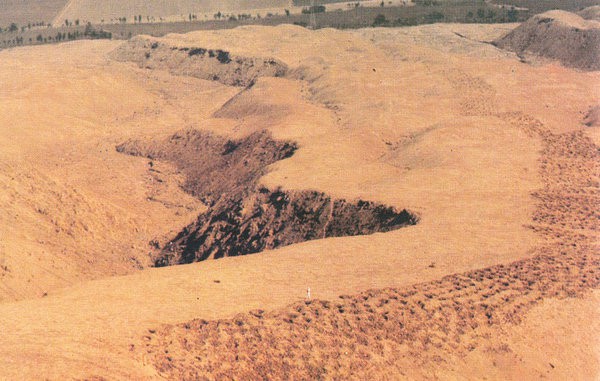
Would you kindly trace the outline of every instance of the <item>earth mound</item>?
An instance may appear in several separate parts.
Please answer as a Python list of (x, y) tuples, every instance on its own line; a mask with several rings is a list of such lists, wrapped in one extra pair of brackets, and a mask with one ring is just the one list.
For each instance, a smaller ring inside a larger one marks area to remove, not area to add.
[[(243, 255), (315, 239), (369, 234), (388, 231), (415, 224), (418, 218), (405, 210), (398, 211), (394, 208), (372, 202), (359, 200), (355, 202), (331, 198), (323, 192), (271, 190), (258, 185), (259, 178), (266, 173), (268, 165), (291, 156), (297, 148), (295, 143), (274, 141), (266, 131), (256, 132), (242, 139), (233, 140), (194, 130), (174, 134), (165, 141), (145, 142), (129, 141), (118, 146), (117, 151), (129, 154), (173, 162), (186, 177), (185, 190), (209, 205), (209, 210), (199, 216), (197, 220), (183, 229), (177, 236), (161, 247), (157, 242), (154, 247), (161, 250), (154, 260), (156, 266), (188, 263), (214, 258)], [(151, 171), (154, 164), (150, 161)]]
[(252, 57), (237, 55), (225, 50), (215, 48), (188, 46), (171, 43), (167, 40), (155, 38), (148, 36), (136, 36), (118, 48), (112, 53), (112, 57), (119, 61), (127, 61), (136, 63), (141, 68), (168, 70), (171, 74), (191, 76), (202, 79), (215, 81), (232, 86), (248, 86), (254, 83), (258, 77), (283, 77), (287, 71), (287, 66), (282, 62), (272, 57)]
[(600, 22), (593, 20), (587, 20), (576, 14), (557, 10), (536, 15), (531, 18), (505, 36), (495, 41), (495, 45), (503, 49), (515, 52), (520, 55), (529, 54), (561, 62), (565, 66), (585, 70), (600, 70)]

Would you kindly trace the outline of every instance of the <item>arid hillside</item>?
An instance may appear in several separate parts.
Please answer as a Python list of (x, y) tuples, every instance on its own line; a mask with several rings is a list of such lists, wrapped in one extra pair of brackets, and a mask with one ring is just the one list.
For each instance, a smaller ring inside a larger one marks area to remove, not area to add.
[(437, 24), (418, 27), (312, 31), (298, 26), (252, 27), (116, 41), (84, 41), (0, 51), (0, 266), (0, 378), (15, 379), (474, 379), (596, 379), (599, 373), (596, 343), (600, 334), (597, 287), (600, 281), (598, 250), (599, 133), (593, 120), (599, 101), (600, 72), (576, 70), (554, 63), (531, 65), (491, 44), (518, 26)]

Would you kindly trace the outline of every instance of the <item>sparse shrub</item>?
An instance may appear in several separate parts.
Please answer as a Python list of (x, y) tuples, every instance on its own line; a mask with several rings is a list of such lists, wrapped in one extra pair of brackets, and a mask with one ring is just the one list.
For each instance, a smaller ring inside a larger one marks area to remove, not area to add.
[(229, 57), (229, 52), (224, 51), (220, 50), (217, 50), (217, 59), (220, 63), (225, 64), (231, 62), (230, 55)]
[(374, 27), (381, 26), (385, 26), (389, 25), (389, 22), (383, 14), (378, 14), (375, 18), (373, 23), (372, 26)]
[(303, 14), (320, 13), (322, 13), (326, 11), (326, 7), (322, 5), (314, 5), (316, 6), (307, 7), (303, 8), (302, 11)]

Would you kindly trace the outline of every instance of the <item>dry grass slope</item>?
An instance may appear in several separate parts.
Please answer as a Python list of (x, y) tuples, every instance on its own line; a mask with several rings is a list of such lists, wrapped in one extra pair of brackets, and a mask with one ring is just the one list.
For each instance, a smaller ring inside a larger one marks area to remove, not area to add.
[(600, 285), (599, 216), (595, 207), (600, 199), (599, 149), (581, 132), (558, 134), (550, 133), (539, 121), (519, 113), (498, 115), (514, 126), (543, 139), (544, 145), (540, 165), (544, 186), (535, 196), (539, 202), (530, 228), (541, 234), (547, 244), (537, 248), (535, 256), (508, 264), (447, 276), (439, 280), (398, 289), (393, 288), (367, 291), (358, 295), (342, 296), (336, 301), (315, 300), (297, 303), (280, 310), (269, 312), (257, 310), (230, 319), (213, 321), (195, 320), (184, 324), (163, 326), (143, 337), (139, 353), (168, 379), (356, 379), (393, 377), (403, 373), (403, 359), (408, 358), (426, 367), (432, 363), (442, 364), (454, 357), (463, 357), (482, 344), (494, 329), (502, 325), (519, 323), (527, 311), (544, 299), (578, 297)]

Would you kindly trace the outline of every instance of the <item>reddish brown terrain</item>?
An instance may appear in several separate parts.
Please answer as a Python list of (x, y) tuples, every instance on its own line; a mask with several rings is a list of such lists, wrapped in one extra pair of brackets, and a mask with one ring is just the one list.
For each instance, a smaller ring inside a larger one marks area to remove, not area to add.
[(524, 55), (494, 46), (511, 33), (538, 33), (527, 26), (435, 24), (416, 27), (311, 31), (297, 26), (251, 27), (156, 37), (140, 36), (128, 41), (81, 41), (0, 51), (0, 327), (0, 379), (396, 379), (591, 380), (599, 377), (599, 183), (600, 179), (598, 118), (600, 73), (592, 67), (574, 68), (558, 56), (540, 57), (533, 44)]

